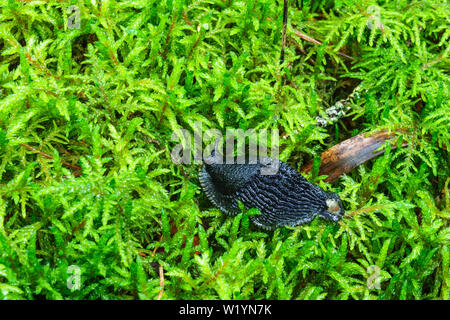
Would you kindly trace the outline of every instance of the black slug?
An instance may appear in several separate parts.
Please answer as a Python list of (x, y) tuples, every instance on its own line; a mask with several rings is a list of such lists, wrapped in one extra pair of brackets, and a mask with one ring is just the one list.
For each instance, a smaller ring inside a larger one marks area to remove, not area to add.
[(206, 158), (199, 175), (200, 183), (210, 201), (222, 211), (228, 214), (233, 215), (240, 212), (237, 200), (241, 201), (247, 208), (258, 208), (262, 214), (251, 218), (255, 225), (268, 230), (283, 226), (296, 226), (310, 222), (317, 216), (336, 222), (341, 219), (344, 213), (341, 200), (337, 194), (325, 191), (318, 186), (307, 181), (300, 173), (284, 162), (270, 158), (266, 158), (249, 163), (246, 159), (244, 164), (237, 164), (237, 158), (234, 158), (234, 163), (227, 164), (219, 161), (219, 156), (215, 156), (214, 150), (210, 157)]

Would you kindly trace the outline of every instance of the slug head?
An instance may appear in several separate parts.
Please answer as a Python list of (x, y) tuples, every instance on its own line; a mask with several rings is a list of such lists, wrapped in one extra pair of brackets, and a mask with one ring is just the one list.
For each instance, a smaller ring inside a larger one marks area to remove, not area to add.
[(325, 197), (324, 204), (322, 212), (319, 213), (319, 216), (325, 219), (330, 220), (335, 222), (340, 220), (343, 216), (345, 211), (344, 210), (341, 199), (339, 197), (336, 193), (330, 192), (325, 192)]

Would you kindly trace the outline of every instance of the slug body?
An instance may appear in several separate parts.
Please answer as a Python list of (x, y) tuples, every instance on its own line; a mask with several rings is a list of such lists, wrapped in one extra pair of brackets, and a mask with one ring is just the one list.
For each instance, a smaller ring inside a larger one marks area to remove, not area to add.
[[(290, 166), (282, 161), (270, 158), (264, 158), (261, 162), (259, 159), (252, 164), (247, 161), (243, 164), (238, 164), (235, 157), (234, 163), (228, 164), (219, 162), (213, 151), (210, 157), (206, 158), (199, 175), (201, 185), (207, 196), (214, 205), (227, 214), (234, 215), (240, 212), (237, 199), (241, 201), (246, 208), (258, 208), (262, 214), (251, 218), (254, 224), (267, 230), (283, 226), (296, 226), (310, 222), (317, 216), (336, 222), (342, 218), (344, 212), (340, 198), (337, 194), (325, 191), (318, 186), (307, 181), (303, 176)], [(266, 172), (271, 168), (276, 168), (271, 175)]]

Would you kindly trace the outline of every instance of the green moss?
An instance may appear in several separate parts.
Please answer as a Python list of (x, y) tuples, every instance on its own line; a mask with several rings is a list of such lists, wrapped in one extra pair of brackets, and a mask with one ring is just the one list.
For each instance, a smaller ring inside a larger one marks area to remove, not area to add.
[[(282, 7), (272, 0), (145, 1), (36, 1), (0, 0), (0, 299), (12, 299), (334, 299), (449, 299), (450, 177), (450, 108), (448, 102), (449, 22), (450, 10), (445, 1), (393, 1), (363, 2), (351, 0), (335, 1), (290, 1), (285, 59), (280, 67)], [(249, 223), (250, 210), (230, 219), (211, 206), (198, 185), (198, 165), (175, 165), (169, 154), (178, 142), (171, 139), (173, 131), (182, 128), (194, 131), (197, 120), (203, 128), (280, 129), (280, 158), (297, 168), (330, 147), (358, 133), (389, 129), (402, 135), (395, 151), (388, 142), (385, 154), (359, 167), (332, 185), (321, 182), (322, 187), (339, 192), (348, 213), (338, 225), (317, 219), (308, 225), (262, 232)], [(357, 86), (360, 93), (352, 96), (349, 113), (328, 129), (316, 126), (316, 117), (338, 101), (347, 98)], [(70, 29), (70, 4), (80, 8), (80, 29)], [(72, 286), (75, 276), (80, 275), (80, 287)]]

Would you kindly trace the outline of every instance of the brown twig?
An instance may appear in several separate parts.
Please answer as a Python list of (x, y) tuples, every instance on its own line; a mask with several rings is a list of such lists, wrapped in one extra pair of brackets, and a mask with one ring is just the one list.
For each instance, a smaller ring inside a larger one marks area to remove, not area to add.
[(48, 70), (47, 67), (40, 64), (34, 59), (33, 58), (29, 53), (25, 53), (25, 56), (30, 63), (43, 72), (48, 76), (55, 78), (53, 79), (59, 80), (61, 79), (60, 76), (55, 75)]
[(161, 113), (157, 127), (159, 128), (161, 124), (165, 111), (168, 105), (168, 104), (167, 100), (166, 100), (161, 112)]
[(445, 59), (445, 55), (441, 55), (443, 56), (439, 56), (431, 61), (428, 62), (424, 64), (423, 65), (421, 68), (424, 69), (428, 68), (437, 63)]
[[(302, 54), (307, 55), (307, 52), (302, 48), (301, 47), (298, 43), (293, 37), (289, 36), (288, 37), (289, 41), (293, 43), (296, 47)], [(310, 58), (308, 60), (314, 67), (315, 63), (311, 58)]]
[(208, 285), (217, 279), (218, 277), (227, 266), (228, 266), (229, 262), (230, 261), (226, 261), (213, 276), (213, 277), (208, 280), (205, 284)]
[(198, 38), (197, 39), (191, 48), (188, 55), (188, 59), (190, 58), (194, 50), (197, 46), (200, 41), (201, 37), (200, 31), (198, 34)]
[(283, 20), (282, 39), (282, 45), (280, 61), (280, 65), (282, 65), (284, 61), (285, 50), (286, 42), (286, 30), (287, 26), (288, 10), (288, 0), (284, 0), (283, 13)]
[(345, 215), (348, 217), (353, 217), (359, 214), (367, 213), (375, 211), (386, 207), (385, 203), (380, 205), (377, 205), (365, 208), (363, 208), (351, 211), (346, 213)]
[[(156, 252), (159, 247), (157, 246), (156, 245), (152, 253), (152, 256), (153, 258)], [(162, 234), (159, 239), (159, 243), (161, 243), (163, 236)]]
[(182, 14), (183, 18), (188, 25), (191, 26), (193, 25), (191, 21), (189, 19), (186, 12), (184, 10)]
[(323, 43), (319, 41), (299, 31), (294, 29), (294, 33), (299, 37), (308, 42), (320, 45)]
[[(294, 29), (293, 32), (294, 30), (295, 35), (299, 37), (304, 40), (314, 44), (321, 45), (322, 45), (322, 42), (315, 39), (299, 31)], [(338, 50), (337, 54), (346, 58), (353, 61), (354, 59), (354, 58), (343, 53), (339, 51)]]
[[(29, 150), (37, 153), (43, 157), (47, 159), (49, 159), (53, 160), (54, 158), (54, 157), (50, 155), (45, 153), (38, 149), (25, 143), (21, 143), (22, 146)], [(80, 171), (80, 174), (82, 169), (82, 168), (76, 165), (72, 164), (68, 162), (62, 162), (63, 165), (73, 170)], [(76, 175), (78, 174), (74, 173), (75, 176), (78, 176)]]
[(161, 52), (162, 57), (165, 59), (166, 59), (167, 55), (169, 40), (170, 42), (171, 33), (173, 29), (176, 22), (177, 16), (175, 13), (172, 20), (172, 22), (169, 28), (168, 33), (165, 40), (165, 47), (163, 52)]
[(161, 265), (159, 265), (159, 269), (160, 283), (161, 289), (158, 295), (157, 300), (161, 300), (161, 298), (164, 292), (164, 273), (163, 266)]

